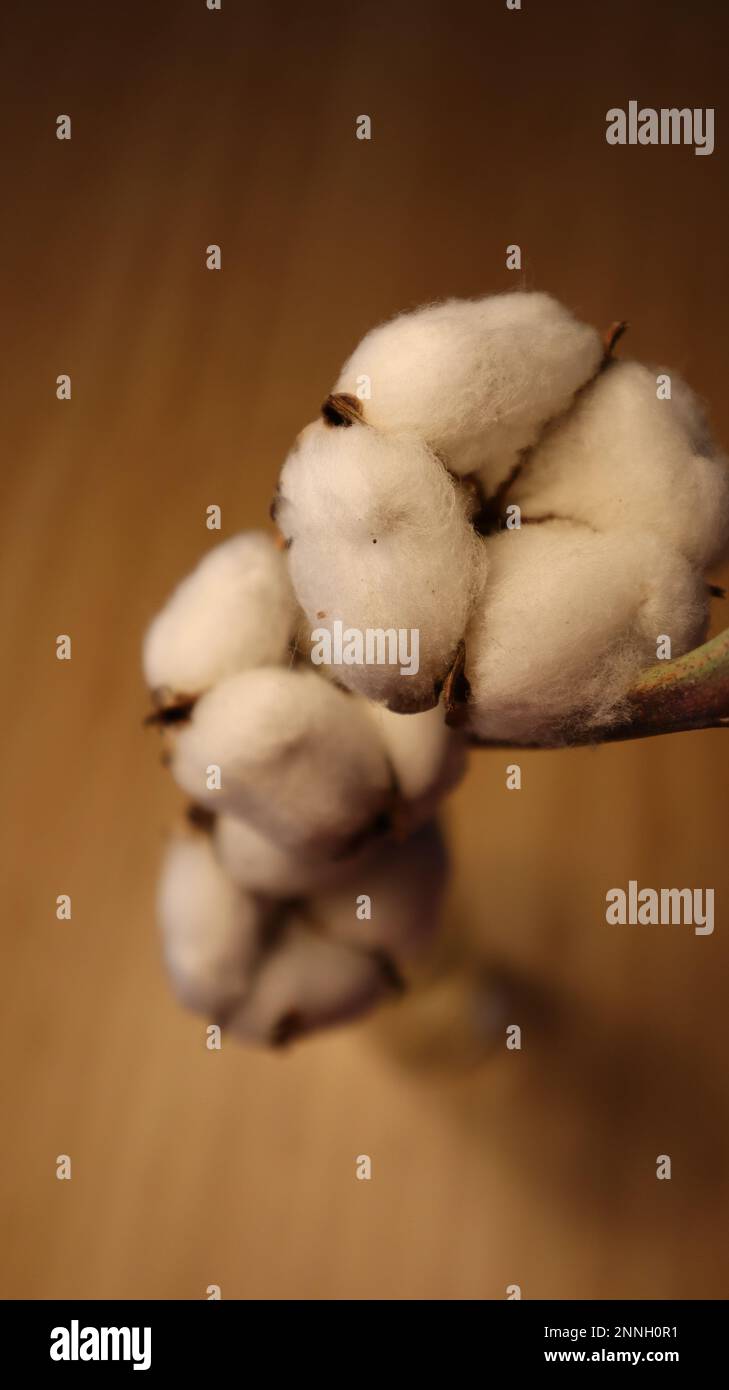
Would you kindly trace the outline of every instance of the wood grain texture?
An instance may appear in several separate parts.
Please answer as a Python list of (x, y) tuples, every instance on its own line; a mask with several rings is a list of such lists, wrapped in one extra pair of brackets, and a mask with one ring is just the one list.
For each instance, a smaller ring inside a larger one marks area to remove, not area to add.
[[(11, 6), (4, 55), (6, 194), (2, 231), (6, 345), (2, 530), (4, 649), (3, 1163), (3, 1296), (203, 1298), (211, 1282), (228, 1298), (502, 1298), (512, 1282), (528, 1297), (727, 1297), (727, 850), (727, 746), (721, 732), (576, 752), (522, 753), (523, 791), (505, 791), (505, 753), (481, 751), (447, 812), (455, 867), (447, 929), (498, 981), (525, 1048), (474, 1059), (463, 1037), (466, 975), (371, 1023), (312, 1041), (284, 1057), (205, 1048), (204, 1026), (176, 1008), (162, 974), (153, 918), (155, 867), (180, 800), (158, 764), (155, 736), (142, 732), (141, 633), (167, 591), (214, 539), (205, 528), (205, 506), (221, 505), (225, 532), (263, 523), (279, 466), (295, 431), (315, 414), (347, 352), (367, 328), (396, 310), (442, 296), (513, 288), (503, 248), (521, 243), (526, 285), (548, 289), (601, 328), (625, 316), (632, 326), (621, 351), (676, 366), (706, 397), (726, 443), (727, 157), (720, 109), (716, 153), (605, 146), (605, 110), (628, 102), (721, 107), (727, 22), (714, 5), (642, 4), (483, 5), (245, 6), (226, 0), (220, 15), (188, 2)], [(703, 940), (684, 928), (606, 928), (604, 892), (632, 877), (647, 885), (716, 888), (717, 931)], [(207, 243), (223, 246), (222, 273), (203, 269)], [(55, 661), (55, 634), (72, 634), (73, 661)], [(54, 139), (56, 114), (73, 116), (72, 142)], [(655, 1181), (656, 1155), (672, 1155), (673, 1181)], [(373, 1181), (354, 1180), (358, 1153), (372, 1155)], [(371, 114), (373, 141), (354, 139), (355, 116)], [(72, 374), (72, 402), (54, 399), (58, 373)], [(72, 894), (73, 921), (56, 921), (55, 897)], [(73, 1181), (55, 1180), (57, 1154), (72, 1155)]]

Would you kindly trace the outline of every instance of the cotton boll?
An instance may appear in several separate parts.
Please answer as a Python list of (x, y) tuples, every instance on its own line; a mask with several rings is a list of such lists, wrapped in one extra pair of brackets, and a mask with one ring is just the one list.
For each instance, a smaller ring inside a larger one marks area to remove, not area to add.
[(407, 805), (404, 812), (410, 829), (422, 824), (434, 813), (439, 802), (461, 779), (465, 773), (467, 753), (463, 732), (446, 726), (442, 703), (426, 712), (409, 715), (394, 713), (383, 706), (367, 702), (365, 707), (380, 735), (393, 770), (399, 795)]
[(280, 1045), (314, 1030), (359, 1017), (392, 992), (392, 982), (378, 959), (319, 936), (295, 916), (287, 925), (260, 968), (252, 992), (228, 1020), (230, 1035), (245, 1041)]
[(212, 810), (241, 816), (283, 847), (333, 855), (346, 852), (356, 838), (367, 833), (388, 808), (392, 793), (392, 774), (376, 732), (357, 701), (309, 671), (265, 668), (233, 676), (222, 681), (197, 702), (190, 719), (175, 737), (171, 767), (176, 780), (193, 799)]
[[(464, 628), (471, 601), (480, 543), (469, 522), (468, 498), (429, 450), (412, 436), (384, 437), (362, 424), (336, 429), (319, 422), (304, 430), (281, 475), (276, 520), (290, 543), (289, 562), (294, 588), (318, 639), (311, 659), (332, 657), (334, 672), (344, 685), (394, 709), (411, 712), (433, 707)], [(336, 650), (337, 625), (343, 642)]]
[(314, 894), (310, 907), (311, 913), (322, 925), (328, 936), (362, 949), (383, 949), (399, 963), (406, 962), (424, 950), (437, 930), (447, 878), (448, 860), (444, 840), (436, 822), (431, 821), (403, 843), (389, 841), (371, 851), (367, 860), (348, 873), (346, 882), (335, 889)]
[(729, 463), (712, 442), (701, 404), (683, 381), (672, 375), (672, 399), (657, 399), (656, 373), (635, 362), (613, 364), (588, 387), (568, 416), (551, 427), (509, 492), (509, 502), (517, 502), (525, 516), (554, 515), (587, 523), (599, 531), (630, 531), (636, 539), (650, 532), (683, 553), (698, 567), (705, 568), (720, 559), (729, 539)]
[(147, 631), (143, 652), (144, 673), (151, 690), (168, 692), (166, 700), (177, 695), (197, 696), (225, 676), (253, 667), (284, 662), (295, 615), (295, 603), (285, 558), (269, 536), (259, 531), (238, 535), (209, 552), (190, 575), (181, 582)]
[(490, 571), (485, 600), (474, 614), (466, 636), (466, 677), (470, 685), (469, 729), (480, 738), (531, 743), (568, 733), (570, 728), (605, 723), (619, 716), (621, 702), (637, 672), (656, 661), (658, 637), (669, 635), (675, 657), (701, 642), (705, 630), (707, 603), (704, 583), (685, 559), (648, 534), (637, 545), (635, 534), (599, 534), (574, 523), (554, 521), (503, 532), (488, 540)]
[(474, 300), (448, 300), (401, 315), (368, 333), (343, 368), (334, 391), (358, 396), (363, 376), (369, 378), (371, 397), (361, 402), (364, 419), (381, 431), (411, 432), (426, 441), (455, 473), (463, 475), (479, 469), (489, 496), (508, 475), (522, 449), (533, 444), (542, 426), (568, 406), (575, 392), (595, 373), (604, 350), (597, 331), (577, 321), (563, 306), (546, 294), (517, 291)]
[(207, 1014), (224, 1013), (247, 989), (261, 947), (265, 918), (264, 908), (252, 895), (237, 888), (217, 862), (208, 835), (196, 832), (172, 839), (166, 850), (158, 890), (158, 913), (167, 965), (179, 997), (188, 1007)]
[(341, 859), (305, 850), (285, 847), (261, 832), (249, 822), (230, 815), (216, 817), (213, 838), (216, 854), (226, 872), (235, 882), (251, 891), (282, 899), (303, 896), (335, 884), (352, 872), (352, 867), (366, 857), (367, 851), (364, 846), (352, 855)]

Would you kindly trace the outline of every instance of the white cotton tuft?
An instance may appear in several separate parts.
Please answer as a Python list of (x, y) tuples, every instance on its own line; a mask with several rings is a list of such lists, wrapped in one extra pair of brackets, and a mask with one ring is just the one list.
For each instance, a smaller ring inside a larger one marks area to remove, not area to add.
[(344, 853), (388, 808), (392, 793), (392, 774), (375, 729), (357, 701), (310, 671), (264, 668), (227, 678), (204, 695), (196, 704), (190, 719), (175, 737), (172, 764), (173, 776), (193, 800), (213, 811), (226, 812), (249, 819), (259, 831), (285, 847), (315, 850), (323, 854)]
[(334, 858), (308, 850), (289, 848), (262, 833), (251, 822), (229, 815), (217, 816), (213, 832), (215, 851), (224, 869), (236, 883), (250, 891), (282, 899), (308, 894), (337, 883), (352, 872), (352, 867), (367, 855), (366, 846), (345, 858)]
[(637, 672), (657, 661), (659, 637), (670, 636), (672, 657), (678, 656), (702, 640), (706, 628), (707, 600), (705, 585), (684, 557), (647, 534), (637, 544), (635, 533), (602, 535), (570, 522), (552, 521), (503, 532), (488, 540), (489, 578), (485, 599), (475, 612), (466, 635), (466, 676), (470, 684), (469, 729), (482, 738), (534, 742), (579, 727), (605, 723), (620, 716), (620, 704)]
[(384, 437), (363, 424), (335, 428), (319, 422), (304, 430), (281, 475), (276, 520), (291, 545), (288, 555), (293, 585), (315, 635), (311, 657), (326, 666), (332, 660), (338, 680), (353, 690), (404, 712), (433, 707), (464, 628), (472, 596), (480, 542), (469, 522), (469, 500), (430, 451), (413, 437)]
[(441, 800), (462, 778), (466, 771), (467, 751), (464, 734), (446, 725), (442, 703), (425, 712), (409, 715), (394, 713), (384, 706), (367, 702), (365, 708), (378, 731), (392, 766), (399, 795), (407, 804), (405, 811), (408, 827), (414, 828), (428, 820)]
[(671, 399), (658, 399), (655, 372), (635, 362), (614, 363), (587, 388), (569, 415), (551, 427), (509, 492), (509, 501), (517, 503), (525, 516), (553, 515), (586, 523), (599, 531), (632, 532), (638, 548), (645, 533), (655, 535), (703, 568), (715, 563), (726, 549), (729, 538), (729, 462), (712, 441), (703, 408), (687, 384), (671, 374)]
[(405, 313), (369, 332), (343, 367), (334, 392), (360, 396), (363, 378), (368, 378), (372, 398), (360, 401), (364, 419), (380, 431), (408, 432), (420, 436), (460, 476), (478, 470), (489, 494), (507, 477), (521, 450), (533, 444), (544, 424), (566, 409), (575, 393), (594, 373), (604, 352), (599, 334), (546, 294), (517, 291), (474, 300), (449, 300)]
[(188, 1007), (203, 1013), (223, 1012), (247, 990), (261, 947), (265, 916), (263, 907), (254, 897), (235, 886), (217, 862), (208, 835), (198, 832), (174, 837), (166, 849), (158, 889), (158, 916), (163, 939), (165, 959), (178, 996)]
[(352, 950), (338, 942), (325, 940), (294, 916), (287, 924), (260, 968), (250, 995), (231, 1016), (228, 1023), (230, 1034), (244, 1041), (280, 1045), (315, 1030), (359, 1017), (391, 992), (393, 982), (377, 957)]
[(310, 905), (311, 915), (321, 923), (327, 935), (362, 949), (383, 949), (399, 963), (412, 959), (427, 947), (438, 928), (447, 879), (448, 861), (444, 840), (436, 822), (432, 821), (403, 842), (389, 841), (372, 850), (365, 861), (349, 872), (345, 883), (332, 890), (315, 894)]
[(249, 532), (234, 537), (206, 554), (192, 573), (181, 582), (146, 632), (143, 651), (144, 674), (150, 689), (195, 697), (224, 677), (249, 668), (283, 662), (287, 656), (289, 638), (295, 621), (295, 603), (285, 557), (269, 536), (262, 532)]

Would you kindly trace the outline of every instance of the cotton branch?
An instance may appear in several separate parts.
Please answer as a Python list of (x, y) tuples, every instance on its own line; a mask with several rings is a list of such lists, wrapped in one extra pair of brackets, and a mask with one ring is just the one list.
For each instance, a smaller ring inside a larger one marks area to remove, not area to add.
[(708, 642), (669, 663), (659, 662), (642, 673), (627, 696), (628, 713), (621, 721), (603, 728), (566, 732), (563, 737), (543, 742), (511, 744), (498, 741), (472, 739), (472, 745), (478, 747), (515, 747), (551, 748), (624, 741), (666, 734), (714, 728), (729, 728), (729, 628)]

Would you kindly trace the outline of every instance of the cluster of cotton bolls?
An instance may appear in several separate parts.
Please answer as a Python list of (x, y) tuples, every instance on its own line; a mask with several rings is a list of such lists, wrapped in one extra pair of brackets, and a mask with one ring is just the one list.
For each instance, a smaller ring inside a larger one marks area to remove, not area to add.
[[(272, 1043), (361, 1012), (385, 996), (434, 931), (445, 877), (445, 854), (433, 816), (441, 798), (463, 773), (465, 741), (556, 742), (620, 719), (631, 682), (668, 640), (676, 657), (703, 639), (708, 611), (707, 569), (722, 556), (729, 538), (729, 469), (712, 441), (701, 405), (682, 380), (612, 356), (599, 335), (545, 294), (519, 292), (473, 301), (450, 301), (402, 315), (367, 334), (343, 368), (317, 420), (302, 431), (282, 470), (273, 511), (285, 548), (261, 533), (239, 536), (213, 550), (173, 595), (146, 635), (144, 665), (165, 729), (173, 775), (197, 808), (192, 825), (171, 844), (163, 872), (159, 908), (171, 972), (185, 1001), (221, 1019), (235, 1035)], [(329, 638), (329, 659), (316, 666), (315, 645)], [(413, 658), (403, 665), (402, 634)]]
[(657, 660), (659, 639), (668, 637), (673, 657), (695, 646), (705, 632), (709, 596), (704, 573), (723, 554), (729, 534), (729, 475), (726, 458), (713, 446), (701, 404), (681, 379), (611, 357), (600, 336), (546, 294), (515, 292), (473, 301), (450, 301), (402, 315), (368, 333), (344, 366), (318, 421), (304, 428), (281, 473), (274, 515), (289, 546), (290, 571), (297, 598), (311, 623), (358, 631), (385, 627), (419, 633), (419, 672), (414, 678), (379, 662), (343, 662), (337, 675), (349, 688), (398, 710), (420, 711), (436, 704), (445, 681), (457, 669), (458, 715), (475, 739), (545, 743), (619, 718), (626, 690), (639, 670)]
[(301, 616), (295, 601), (284, 551), (264, 533), (247, 533), (215, 547), (177, 589), (151, 625), (145, 639), (144, 666), (165, 740), (165, 760), (192, 803), (189, 815), (167, 846), (159, 890), (159, 913), (168, 968), (180, 998), (240, 1039), (272, 1045), (362, 1013), (400, 989), (411, 965), (435, 931), (446, 875), (445, 847), (433, 814), (442, 796), (459, 778), (466, 762), (463, 736), (447, 727), (436, 708), (408, 720), (343, 689), (314, 670), (299, 647)]

